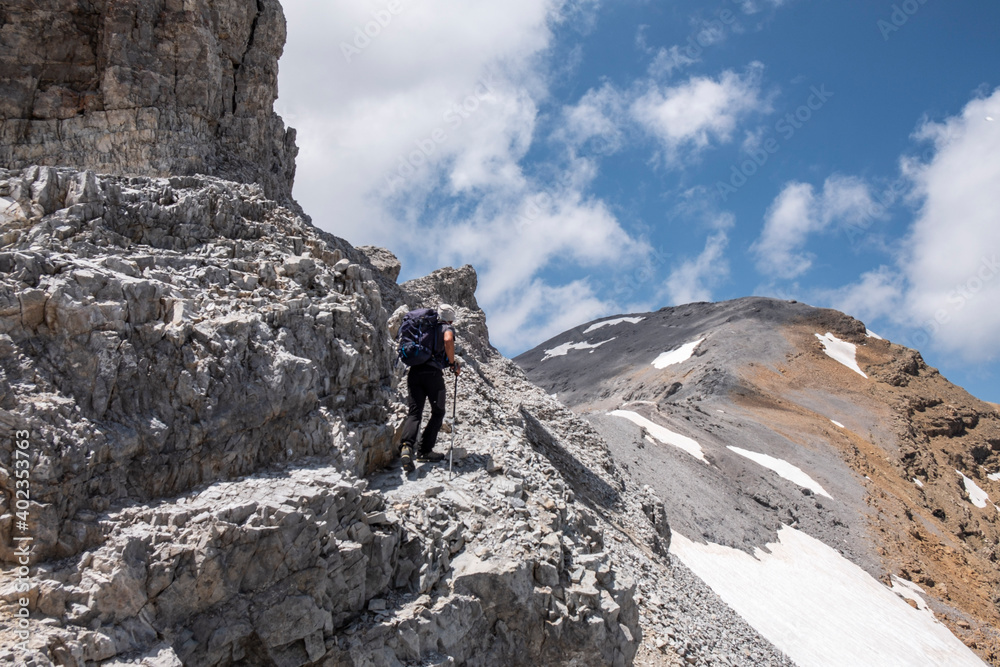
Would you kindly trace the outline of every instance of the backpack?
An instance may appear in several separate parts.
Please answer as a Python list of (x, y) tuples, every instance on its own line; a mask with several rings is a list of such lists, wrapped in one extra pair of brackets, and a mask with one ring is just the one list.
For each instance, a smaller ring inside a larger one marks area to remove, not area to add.
[(430, 362), (440, 356), (443, 350), (438, 350), (438, 341), (439, 321), (435, 310), (425, 308), (411, 311), (404, 316), (397, 334), (397, 360), (410, 367), (416, 366)]

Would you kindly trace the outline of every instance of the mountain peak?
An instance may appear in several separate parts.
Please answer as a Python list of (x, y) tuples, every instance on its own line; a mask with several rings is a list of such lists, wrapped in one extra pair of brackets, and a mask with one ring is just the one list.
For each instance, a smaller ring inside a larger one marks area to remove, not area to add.
[[(569, 330), (516, 358), (528, 377), (591, 422), (640, 484), (649, 484), (664, 500), (678, 544), (735, 549), (750, 554), (773, 550), (791, 527), (830, 547), (876, 579), (889, 582), (895, 577), (925, 586), (924, 599), (965, 642), (993, 656), (1000, 646), (992, 591), (1000, 581), (994, 551), (1000, 540), (995, 500), (1000, 499), (1000, 418), (990, 405), (979, 401), (926, 365), (918, 352), (871, 335), (860, 321), (839, 312), (781, 300), (753, 297), (718, 303), (698, 303), (607, 318)], [(702, 565), (712, 560), (701, 547), (689, 546), (684, 553)], [(783, 644), (770, 637), (793, 657), (805, 647)]]

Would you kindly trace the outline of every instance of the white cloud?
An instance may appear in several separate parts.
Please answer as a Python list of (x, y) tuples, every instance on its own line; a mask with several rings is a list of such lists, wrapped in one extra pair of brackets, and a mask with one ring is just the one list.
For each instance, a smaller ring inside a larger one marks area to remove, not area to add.
[[(390, 245), (398, 238), (398, 213), (385, 211), (384, 200), (390, 196), (418, 208), (427, 194), (444, 184), (457, 193), (488, 187), (522, 187), (518, 163), (531, 140), (536, 110), (534, 101), (546, 92), (536, 61), (551, 41), (550, 19), (565, 3), (518, 0), (502, 4), (448, 0), (402, 0), (400, 11), (372, 37), (364, 36), (365, 28), (375, 34), (374, 13), (385, 12), (387, 3), (377, 0), (337, 4), (316, 0), (287, 0), (283, 4), (290, 32), (281, 64), (279, 111), (298, 132), (299, 154), (295, 196), (318, 225), (356, 242)], [(360, 51), (343, 54), (346, 47)]]
[(666, 290), (672, 305), (712, 300), (712, 289), (729, 277), (729, 265), (725, 252), (728, 242), (728, 234), (724, 231), (719, 231), (708, 237), (703, 251), (697, 258), (687, 260), (673, 270), (666, 282)]
[(638, 50), (651, 55), (655, 50), (648, 43), (646, 35), (651, 25), (645, 24), (640, 24), (637, 29), (634, 41), (635, 47)]
[(551, 286), (535, 278), (519, 288), (518, 292), (508, 292), (492, 306), (490, 317), (490, 332), (492, 340), (502, 340), (515, 349), (527, 349), (581, 323), (595, 319), (614, 311), (614, 306), (597, 297), (591, 285), (586, 281), (580, 280), (561, 286)]
[(812, 261), (810, 256), (801, 251), (810, 233), (818, 230), (818, 221), (814, 213), (815, 195), (813, 186), (805, 183), (791, 183), (786, 186), (769, 208), (765, 216), (765, 224), (761, 236), (751, 248), (757, 259), (757, 268), (762, 274), (789, 279), (800, 275), (810, 268)]
[(754, 14), (760, 12), (765, 7), (778, 7), (786, 3), (789, 0), (733, 0), (738, 4), (739, 4), (743, 12), (747, 14)]
[(672, 87), (663, 87), (651, 82), (649, 89), (632, 104), (631, 113), (642, 127), (661, 141), (667, 163), (675, 165), (685, 155), (696, 155), (713, 143), (722, 144), (730, 141), (740, 119), (750, 113), (768, 111), (771, 104), (761, 96), (761, 83), (762, 65), (754, 62), (743, 75), (727, 70), (716, 79), (709, 77), (692, 77), (685, 83)]
[(576, 105), (563, 107), (563, 121), (553, 134), (553, 138), (577, 149), (592, 139), (597, 139), (595, 146), (600, 153), (611, 153), (620, 148), (623, 140), (623, 133), (619, 126), (620, 120), (624, 114), (623, 107), (627, 103), (622, 93), (607, 82), (599, 88), (589, 90)]
[(916, 134), (919, 138), (933, 141), (937, 153), (927, 164), (907, 164), (906, 169), (913, 179), (921, 205), (906, 246), (905, 257), (901, 265), (907, 279), (906, 308), (913, 322), (930, 330), (941, 347), (968, 360), (997, 359), (996, 341), (1000, 338), (1000, 235), (1000, 189), (996, 188), (1000, 180), (1000, 125), (984, 120), (1000, 106), (1000, 88), (990, 96), (972, 100), (959, 115), (940, 123), (925, 122)]
[[(512, 350), (614, 309), (614, 305), (600, 299), (588, 281), (571, 279), (583, 269), (612, 269), (619, 264), (647, 261), (649, 246), (629, 235), (603, 201), (587, 194), (598, 167), (570, 152), (547, 167), (545, 181), (522, 172), (521, 161), (533, 142), (538, 112), (559, 63), (552, 62), (554, 25), (584, 33), (593, 29), (597, 0), (514, 0), (500, 4), (481, 0), (401, 0), (402, 9), (382, 25), (370, 23), (385, 14), (385, 0), (333, 3), (316, 0), (284, 0), (290, 35), (281, 67), (281, 96), (277, 109), (298, 132), (299, 154), (295, 195), (317, 225), (356, 244), (376, 243), (400, 255), (406, 277), (422, 274), (440, 266), (474, 263), (480, 275), (479, 301), (489, 313), (494, 342)], [(596, 91), (567, 113), (565, 141), (571, 144), (597, 137), (615, 138), (613, 89)], [(553, 265), (571, 270), (563, 285), (549, 284), (539, 276)]]
[[(601, 200), (583, 198), (577, 190), (571, 188), (553, 195), (545, 193), (527, 195), (520, 203), (505, 207), (488, 206), (481, 208), (470, 222), (441, 228), (442, 241), (476, 263), (483, 277), (482, 297), (487, 303), (501, 297), (502, 293), (519, 289), (551, 261), (568, 262), (594, 267), (604, 264), (641, 260), (648, 251), (646, 245), (633, 240), (620, 226), (615, 217)], [(539, 212), (533, 216), (527, 213), (535, 202)], [(498, 207), (522, 213), (505, 213)]]
[(810, 235), (837, 226), (855, 225), (871, 216), (877, 210), (869, 186), (857, 178), (836, 175), (827, 179), (819, 195), (811, 184), (796, 182), (788, 183), (769, 208), (765, 215), (765, 223), (760, 237), (750, 249), (756, 257), (758, 271), (765, 275), (786, 279), (795, 278), (808, 271), (812, 264), (813, 255), (803, 250)]
[(653, 79), (662, 79), (669, 78), (675, 71), (699, 61), (690, 48), (685, 48), (675, 45), (668, 48), (660, 48), (647, 70), (649, 74)]
[[(998, 359), (996, 343), (1000, 335), (1000, 237), (1000, 192), (995, 185), (1000, 181), (1000, 125), (986, 120), (1000, 108), (1000, 88), (987, 97), (978, 97), (969, 102), (961, 113), (940, 123), (925, 121), (915, 134), (915, 138), (933, 142), (933, 156), (924, 164), (908, 158), (902, 161), (903, 172), (912, 183), (917, 212), (908, 235), (898, 252), (896, 264), (863, 274), (857, 282), (822, 295), (831, 305), (863, 318), (881, 317), (910, 333), (903, 342), (919, 347), (929, 344), (968, 363)], [(838, 202), (857, 201), (857, 192), (845, 194)]]
[(870, 186), (858, 178), (835, 175), (827, 179), (824, 185), (821, 202), (819, 204), (820, 223), (823, 229), (833, 225), (839, 228), (850, 225), (855, 225), (864, 220), (876, 210), (876, 203), (872, 195)]
[(881, 317), (889, 313), (899, 313), (902, 305), (901, 301), (905, 285), (903, 275), (896, 269), (883, 265), (876, 270), (864, 273), (858, 282), (839, 289), (820, 293), (820, 300), (835, 309), (866, 321)]

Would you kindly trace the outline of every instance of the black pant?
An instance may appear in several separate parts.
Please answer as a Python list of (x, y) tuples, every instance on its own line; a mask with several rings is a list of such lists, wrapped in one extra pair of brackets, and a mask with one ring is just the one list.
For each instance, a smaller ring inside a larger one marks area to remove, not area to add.
[(443, 372), (439, 369), (426, 365), (412, 367), (408, 372), (407, 384), (409, 391), (408, 414), (404, 423), (401, 441), (403, 445), (414, 446), (421, 421), (425, 400), (429, 399), (431, 407), (431, 416), (423, 432), (418, 453), (425, 454), (433, 449), (446, 412), (447, 399)]

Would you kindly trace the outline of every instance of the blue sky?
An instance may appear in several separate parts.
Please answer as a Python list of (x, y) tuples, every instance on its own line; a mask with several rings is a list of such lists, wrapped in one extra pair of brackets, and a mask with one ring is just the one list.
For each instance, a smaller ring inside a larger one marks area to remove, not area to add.
[(493, 343), (511, 357), (578, 323), (605, 315), (649, 310), (694, 300), (715, 301), (757, 294), (839, 308), (865, 321), (875, 332), (920, 350), (929, 363), (980, 397), (1000, 403), (1000, 43), (1000, 3), (979, 1), (743, 0), (649, 2), (584, 0), (351, 0), (284, 0), (289, 39), (280, 66), (278, 112), (300, 133), (295, 195), (317, 225), (356, 244), (382, 244), (401, 258), (405, 280), (446, 265), (473, 264), (480, 274), (479, 301), (487, 313)]

